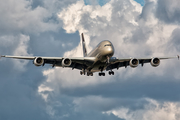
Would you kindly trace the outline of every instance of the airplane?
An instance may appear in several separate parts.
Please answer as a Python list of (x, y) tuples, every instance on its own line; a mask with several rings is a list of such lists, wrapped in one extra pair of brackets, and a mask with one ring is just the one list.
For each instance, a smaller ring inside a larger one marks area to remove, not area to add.
[(87, 51), (84, 37), (83, 32), (81, 35), (83, 51), (83, 56), (85, 57), (66, 57), (68, 58), (62, 57), (48, 57), (28, 56), (16, 56), (2, 55), (1, 57), (18, 59), (33, 60), (33, 64), (36, 66), (43, 66), (46, 64), (51, 64), (53, 68), (54, 67), (66, 67), (80, 70), (80, 75), (81, 75), (93, 76), (93, 73), (98, 72), (99, 72), (99, 76), (105, 76), (105, 70), (108, 71), (109, 75), (114, 75), (114, 73), (113, 69), (118, 69), (121, 67), (125, 67), (129, 66), (133, 68), (137, 67), (140, 63), (142, 67), (145, 63), (149, 63), (154, 67), (156, 67), (160, 65), (160, 60), (178, 58), (179, 60), (179, 55), (178, 55), (175, 57), (161, 57), (141, 58), (131, 58), (133, 57), (127, 58), (121, 58), (113, 57), (114, 53), (114, 49), (113, 45), (109, 40), (105, 40), (99, 43), (91, 52), (87, 53)]

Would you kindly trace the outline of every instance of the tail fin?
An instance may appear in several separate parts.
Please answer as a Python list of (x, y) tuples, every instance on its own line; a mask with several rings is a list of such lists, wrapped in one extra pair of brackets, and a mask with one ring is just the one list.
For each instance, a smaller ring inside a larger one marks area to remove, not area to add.
[(85, 41), (83, 33), (81, 34), (82, 40), (83, 50), (83, 54), (85, 58), (87, 55), (87, 51)]

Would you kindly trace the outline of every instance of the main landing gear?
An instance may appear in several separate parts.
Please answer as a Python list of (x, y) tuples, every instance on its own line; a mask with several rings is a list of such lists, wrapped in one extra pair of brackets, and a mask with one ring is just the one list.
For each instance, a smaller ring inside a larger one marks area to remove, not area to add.
[(100, 76), (105, 76), (105, 73), (104, 72), (100, 72), (99, 75)]
[[(88, 72), (87, 71), (87, 76), (93, 76), (93, 73), (92, 72)], [(80, 71), (80, 75), (85, 75), (86, 73), (85, 71)]]
[[(100, 72), (99, 75), (100, 76), (105, 76), (105, 73), (104, 72)], [(113, 71), (109, 71), (109, 75), (114, 75), (114, 72)]]
[[(91, 72), (80, 71), (80, 75), (86, 75), (87, 73), (87, 76), (93, 76), (93, 73)], [(99, 75), (100, 76), (105, 76), (105, 73), (104, 72), (100, 72)], [(114, 72), (112, 71), (107, 72), (110, 74), (108, 75), (114, 75)]]
[(114, 75), (114, 72), (113, 71), (109, 71), (109, 75)]

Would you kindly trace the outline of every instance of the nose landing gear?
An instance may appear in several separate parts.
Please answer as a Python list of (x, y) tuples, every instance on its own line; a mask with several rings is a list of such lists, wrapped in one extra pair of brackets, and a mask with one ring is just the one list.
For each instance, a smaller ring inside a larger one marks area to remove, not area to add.
[(87, 72), (87, 76), (93, 76), (93, 72), (90, 72), (80, 71), (80, 75), (86, 75)]
[(84, 71), (80, 71), (80, 75), (85, 75), (85, 72)]
[(87, 72), (87, 76), (93, 76), (93, 73), (91, 72)]

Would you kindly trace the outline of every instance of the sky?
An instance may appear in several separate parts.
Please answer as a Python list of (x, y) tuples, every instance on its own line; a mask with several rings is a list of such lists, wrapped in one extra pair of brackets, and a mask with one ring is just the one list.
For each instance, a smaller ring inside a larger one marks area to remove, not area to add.
[[(98, 4), (98, 5), (102, 6), (109, 2), (111, 0), (84, 0), (85, 5), (92, 5), (94, 2), (94, 4)], [(143, 6), (144, 4), (144, 0), (134, 0)]]
[[(131, 0), (103, 0), (105, 1), (92, 0), (90, 4), (88, 0), (70, 0), (66, 1), (58, 0), (15, 0), (0, 0), (0, 55), (7, 55), (41, 56), (56, 57), (82, 57), (82, 48), (79, 35), (83, 32), (87, 45), (88, 52), (103, 40), (108, 39), (113, 43), (115, 50), (114, 56), (121, 58), (126, 57), (154, 57), (175, 56), (180, 53), (180, 15), (179, 0), (145, 0), (144, 2)], [(48, 65), (41, 67), (37, 67), (33, 65), (33, 61), (19, 60), (0, 58), (0, 119), (3, 120), (65, 120), (70, 120), (74, 119), (83, 120), (90, 120), (94, 119), (103, 120), (166, 120), (178, 120), (180, 116), (180, 86), (180, 63), (177, 59), (167, 60), (162, 60), (159, 67), (154, 68), (149, 64), (145, 64), (144, 67), (139, 66), (136, 68), (127, 67), (114, 70), (115, 76), (109, 76), (106, 71), (107, 76), (103, 77), (99, 77), (97, 73), (92, 77), (80, 76), (79, 71), (65, 68), (53, 68)]]

